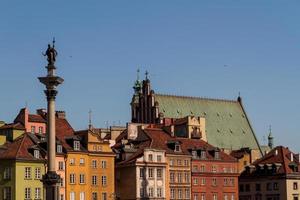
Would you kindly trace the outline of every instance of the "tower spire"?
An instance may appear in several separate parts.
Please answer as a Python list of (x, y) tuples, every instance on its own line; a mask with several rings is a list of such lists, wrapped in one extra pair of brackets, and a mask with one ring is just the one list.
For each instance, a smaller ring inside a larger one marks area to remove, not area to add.
[(271, 125), (269, 125), (269, 129), (268, 142), (268, 147), (269, 145), (270, 149), (273, 149), (274, 141), (274, 137), (272, 135), (272, 129)]

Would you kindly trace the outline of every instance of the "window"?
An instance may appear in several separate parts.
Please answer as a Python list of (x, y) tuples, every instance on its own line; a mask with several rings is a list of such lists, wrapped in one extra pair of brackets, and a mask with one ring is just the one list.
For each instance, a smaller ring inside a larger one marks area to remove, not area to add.
[(144, 197), (144, 188), (142, 187), (140, 187), (140, 197)]
[(175, 199), (175, 189), (172, 188), (171, 191), (171, 199)]
[(102, 193), (102, 200), (107, 200), (107, 193)]
[(185, 189), (185, 199), (190, 199), (190, 190), (189, 189)]
[(170, 182), (173, 183), (175, 182), (175, 173), (174, 172), (170, 172)]
[(250, 186), (251, 185), (247, 184), (245, 186), (245, 191), (248, 192), (250, 191)]
[(184, 166), (189, 166), (189, 160), (184, 160)]
[(234, 200), (235, 199), (235, 195), (233, 193), (231, 196), (231, 200)]
[(35, 199), (41, 199), (41, 188), (35, 188)]
[(31, 133), (33, 133), (34, 135), (35, 131), (35, 126), (31, 126)]
[(179, 171), (177, 175), (178, 181), (178, 183), (182, 183), (182, 173), (180, 172)]
[(70, 165), (75, 165), (75, 158), (71, 158), (69, 161), (70, 161)]
[(226, 178), (224, 178), (224, 186), (228, 186), (228, 179)]
[(205, 172), (205, 165), (201, 165), (200, 170), (200, 172)]
[(71, 173), (70, 176), (70, 184), (75, 184), (76, 178), (74, 173)]
[(92, 160), (92, 168), (97, 168), (97, 160)]
[(217, 184), (217, 180), (218, 179), (214, 178), (212, 180), (212, 186), (216, 186)]
[(107, 167), (107, 163), (104, 159), (103, 161), (102, 159), (101, 164), (102, 169), (106, 169)]
[(12, 196), (11, 187), (4, 187), (3, 190), (3, 200), (11, 200), (12, 198)]
[(153, 168), (149, 168), (148, 171), (148, 178), (153, 178)]
[(98, 193), (96, 192), (92, 192), (92, 200), (98, 200)]
[(107, 177), (106, 176), (102, 176), (102, 186), (106, 186), (107, 184)]
[(206, 198), (206, 197), (205, 193), (202, 193), (201, 196), (201, 200), (205, 200)]
[(220, 152), (216, 151), (215, 150), (214, 158), (216, 159), (220, 159)]
[(79, 182), (80, 184), (84, 184), (85, 182), (85, 175), (84, 174), (80, 174), (80, 178)]
[(175, 152), (180, 152), (181, 151), (180, 146), (181, 145), (176, 144), (175, 147)]
[(198, 185), (198, 178), (193, 178), (193, 185)]
[(298, 183), (296, 182), (293, 183), (293, 188), (294, 190), (298, 190)]
[(197, 158), (197, 151), (193, 150), (192, 152), (192, 156), (193, 158)]
[(180, 166), (182, 165), (182, 160), (177, 160), (177, 165)]
[(182, 189), (178, 189), (178, 199), (182, 199), (183, 198)]
[(84, 192), (80, 192), (80, 200), (85, 200), (85, 193)]
[(40, 158), (40, 154), (39, 150), (34, 150), (34, 158), (40, 159), (38, 158)]
[(159, 168), (157, 170), (157, 178), (160, 179), (162, 178), (162, 170), (163, 169)]
[(145, 169), (144, 168), (140, 168), (140, 178), (144, 178), (145, 174), (143, 173), (145, 173)]
[(11, 168), (9, 167), (5, 167), (4, 172), (3, 178), (6, 180), (12, 179), (11, 178)]
[(212, 167), (212, 172), (216, 173), (217, 171), (217, 167), (218, 166), (214, 165)]
[(75, 200), (75, 192), (70, 192), (70, 200)]
[(205, 151), (201, 151), (201, 159), (206, 159), (206, 152)]
[(205, 185), (206, 184), (206, 180), (207, 179), (203, 178), (201, 180), (201, 185)]
[(97, 181), (97, 177), (98, 176), (94, 175), (92, 177), (92, 185), (94, 185), (94, 186), (98, 184)]
[(170, 166), (174, 166), (174, 159), (170, 159)]
[(57, 145), (57, 153), (62, 153), (62, 145)]
[(41, 179), (41, 168), (35, 168), (35, 179)]
[(190, 182), (190, 178), (188, 177), (190, 177), (188, 172), (185, 172), (184, 175), (185, 183), (189, 183)]
[(217, 200), (217, 194), (213, 194), (213, 200)]
[(162, 156), (161, 155), (157, 155), (157, 162), (162, 162)]
[(58, 166), (58, 170), (64, 170), (64, 162), (63, 161), (59, 161)]
[(267, 183), (266, 187), (267, 191), (271, 191), (272, 189), (272, 184), (271, 183)]
[(39, 127), (39, 134), (42, 134), (43, 132), (43, 127)]
[(25, 179), (31, 179), (31, 167), (25, 167)]
[(31, 188), (25, 188), (25, 199), (31, 199)]
[(157, 197), (160, 198), (163, 196), (162, 193), (162, 188), (158, 187), (160, 188), (157, 188)]
[(224, 194), (224, 200), (228, 200), (228, 194)]
[(198, 166), (196, 165), (195, 164), (192, 168), (193, 173), (194, 172), (198, 172)]
[(239, 186), (239, 190), (240, 192), (244, 192), (244, 185), (242, 184), (240, 185)]
[(73, 145), (74, 150), (80, 150), (80, 141), (75, 141), (74, 140)]
[(273, 188), (274, 190), (278, 190), (279, 189), (278, 182), (274, 182), (273, 184)]
[(85, 159), (84, 158), (80, 158), (80, 162), (79, 163), (80, 165), (84, 165), (85, 161)]
[(148, 188), (149, 192), (148, 190), (148, 196), (151, 197), (149, 198), (154, 197), (154, 189), (151, 187)]
[(153, 156), (154, 155), (150, 154), (148, 156), (148, 161), (151, 162), (153, 161)]
[(193, 195), (193, 200), (200, 200), (198, 198), (198, 194), (196, 193), (194, 194)]

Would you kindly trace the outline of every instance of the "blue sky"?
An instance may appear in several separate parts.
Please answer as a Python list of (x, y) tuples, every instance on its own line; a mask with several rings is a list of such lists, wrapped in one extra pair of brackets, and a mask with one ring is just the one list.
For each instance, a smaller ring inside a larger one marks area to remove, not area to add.
[(75, 129), (86, 128), (88, 123), (88, 110), (92, 109), (94, 126), (105, 127), (105, 120), (112, 124), (124, 124), (130, 120), (130, 101), (137, 68), (149, 71), (153, 88), (156, 92), (161, 93), (229, 99), (235, 99), (240, 91), (247, 111), (258, 138), (262, 144), (266, 143), (265, 136), (271, 123), (276, 145), (290, 146), (296, 153), (300, 151), (298, 143), (300, 139), (298, 124), (300, 120), (300, 80), (300, 23), (299, 1), (230, 1), (184, 1), (180, 0), (163, 1), (34, 1), (0, 2), (0, 70), (1, 74), (0, 83), (1, 88), (0, 103), (0, 119), (11, 123), (21, 107), (27, 104), (32, 113), (39, 107), (46, 107), (46, 101), (43, 92), (43, 87), (36, 78), (45, 74), (46, 59), (41, 55), (54, 35), (56, 39), (56, 46), (59, 54), (57, 60), (58, 74), (66, 80), (60, 87), (57, 102), (57, 109), (66, 111), (69, 120)]

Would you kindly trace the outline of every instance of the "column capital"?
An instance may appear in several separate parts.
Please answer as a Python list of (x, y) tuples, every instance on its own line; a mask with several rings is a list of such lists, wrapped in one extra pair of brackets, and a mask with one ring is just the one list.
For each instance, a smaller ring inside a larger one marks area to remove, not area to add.
[(46, 89), (48, 90), (44, 90), (44, 92), (46, 95), (48, 101), (51, 100), (55, 100), (56, 96), (58, 92), (57, 90), (53, 89)]

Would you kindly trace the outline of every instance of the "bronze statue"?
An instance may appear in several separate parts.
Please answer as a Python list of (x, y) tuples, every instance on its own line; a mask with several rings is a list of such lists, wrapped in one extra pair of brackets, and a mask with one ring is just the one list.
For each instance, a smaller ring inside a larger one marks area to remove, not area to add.
[(45, 54), (42, 55), (47, 56), (48, 64), (48, 65), (52, 65), (54, 64), (56, 60), (56, 56), (58, 55), (57, 51), (55, 49), (55, 44), (54, 46), (55, 40), (53, 40), (52, 48), (50, 44), (48, 44), (48, 47), (45, 53)]

